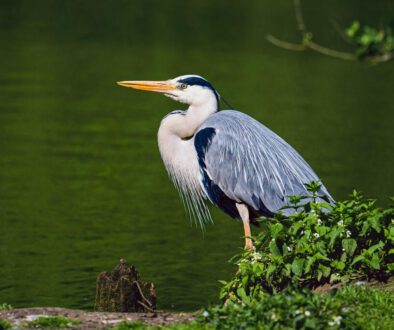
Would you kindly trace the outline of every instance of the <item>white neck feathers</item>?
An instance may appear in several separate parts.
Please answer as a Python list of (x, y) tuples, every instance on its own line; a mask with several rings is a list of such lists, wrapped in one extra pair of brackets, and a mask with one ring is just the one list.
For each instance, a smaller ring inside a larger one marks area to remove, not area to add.
[(212, 221), (208, 209), (204, 202), (206, 197), (202, 186), (200, 170), (196, 151), (194, 145), (194, 136), (197, 130), (209, 116), (217, 111), (217, 99), (214, 97), (201, 104), (194, 104), (189, 107), (187, 111), (170, 114), (162, 120), (158, 133), (158, 140), (160, 152), (165, 166), (174, 184), (178, 190), (189, 214), (203, 226), (204, 221)]

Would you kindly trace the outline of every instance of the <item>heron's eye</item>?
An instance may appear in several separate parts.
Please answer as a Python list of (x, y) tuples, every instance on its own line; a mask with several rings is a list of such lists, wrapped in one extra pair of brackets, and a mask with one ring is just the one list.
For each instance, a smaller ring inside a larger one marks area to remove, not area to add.
[(180, 84), (178, 88), (183, 90), (187, 88), (187, 84), (183, 84), (182, 82), (181, 86)]

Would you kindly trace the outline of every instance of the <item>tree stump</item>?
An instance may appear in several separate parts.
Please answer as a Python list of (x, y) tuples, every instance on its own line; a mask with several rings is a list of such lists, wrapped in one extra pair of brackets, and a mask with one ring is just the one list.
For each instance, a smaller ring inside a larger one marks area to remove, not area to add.
[(114, 312), (154, 312), (156, 309), (156, 298), (157, 300), (155, 285), (152, 283), (142, 281), (139, 274), (133, 265), (130, 268), (124, 259), (121, 259), (119, 263), (112, 272), (103, 272), (98, 275), (96, 283), (96, 291), (95, 310), (99, 311)]

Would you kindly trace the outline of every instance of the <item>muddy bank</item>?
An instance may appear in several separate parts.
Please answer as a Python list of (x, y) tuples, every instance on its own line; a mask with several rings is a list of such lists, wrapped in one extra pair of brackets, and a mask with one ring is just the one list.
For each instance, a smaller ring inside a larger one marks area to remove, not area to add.
[(159, 311), (155, 313), (125, 313), (103, 312), (91, 312), (71, 309), (50, 307), (36, 308), (29, 308), (15, 309), (4, 311), (0, 311), (0, 319), (6, 320), (13, 324), (18, 325), (22, 328), (26, 328), (25, 324), (34, 320), (41, 316), (51, 316), (60, 315), (80, 322), (80, 323), (71, 327), (73, 329), (102, 329), (109, 328), (123, 321), (134, 322), (138, 321), (153, 325), (162, 325), (176, 323), (184, 323), (193, 320), (195, 314), (191, 313), (181, 313), (161, 312)]

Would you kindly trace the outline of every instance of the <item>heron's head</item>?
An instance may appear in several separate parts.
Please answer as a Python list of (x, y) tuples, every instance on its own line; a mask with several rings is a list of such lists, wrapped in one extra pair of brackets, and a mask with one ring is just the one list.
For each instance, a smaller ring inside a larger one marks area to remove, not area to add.
[(161, 93), (179, 102), (191, 105), (196, 105), (203, 104), (212, 99), (218, 103), (220, 96), (210, 83), (202, 77), (197, 75), (184, 75), (165, 81), (122, 81), (118, 82), (119, 85), (130, 88)]

